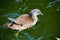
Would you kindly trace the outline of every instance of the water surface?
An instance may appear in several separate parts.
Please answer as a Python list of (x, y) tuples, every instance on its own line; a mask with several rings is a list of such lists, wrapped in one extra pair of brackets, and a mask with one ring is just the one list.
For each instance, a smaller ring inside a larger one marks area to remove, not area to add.
[[(0, 0), (0, 40), (56, 40), (55, 36), (56, 37), (60, 37), (60, 0)], [(8, 28), (4, 26), (4, 24), (9, 22), (11, 21), (6, 18), (10, 17), (15, 18), (23, 14), (27, 13), (27, 14), (33, 9), (34, 9), (37, 8), (41, 10), (44, 15), (45, 16), (38, 16), (39, 20), (35, 26), (31, 28), (24, 30), (20, 32), (18, 38), (15, 37), (15, 33), (19, 32), (17, 30), (13, 30)]]

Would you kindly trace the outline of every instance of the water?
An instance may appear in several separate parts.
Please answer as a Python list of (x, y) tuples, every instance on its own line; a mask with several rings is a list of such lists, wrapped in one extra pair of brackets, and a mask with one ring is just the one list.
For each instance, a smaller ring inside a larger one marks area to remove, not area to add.
[[(60, 0), (0, 0), (0, 40), (56, 40), (55, 36), (56, 37), (60, 37)], [(17, 30), (13, 30), (8, 28), (4, 26), (4, 24), (9, 22), (11, 21), (7, 19), (8, 17), (15, 18), (23, 14), (28, 13), (33, 9), (36, 8), (37, 8), (41, 10), (44, 15), (42, 16), (38, 16), (38, 17), (40, 21), (38, 21), (36, 25), (34, 27), (24, 30), (20, 32), (18, 38), (15, 37), (15, 33), (19, 32)]]

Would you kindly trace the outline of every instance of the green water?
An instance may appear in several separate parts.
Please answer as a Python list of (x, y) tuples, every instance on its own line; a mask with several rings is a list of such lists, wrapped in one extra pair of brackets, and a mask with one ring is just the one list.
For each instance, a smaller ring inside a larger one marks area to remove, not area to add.
[[(56, 37), (60, 37), (60, 0), (0, 0), (0, 40), (56, 40), (55, 36)], [(38, 16), (39, 20), (35, 26), (31, 28), (24, 30), (20, 32), (18, 38), (16, 38), (15, 33), (19, 32), (17, 30), (13, 30), (8, 28), (4, 26), (3, 25), (8, 22), (11, 22), (6, 18), (11, 17), (15, 18), (18, 17), (20, 15), (27, 13), (28, 13), (33, 9), (34, 9), (37, 8), (41, 10), (41, 12), (45, 15), (41, 16)]]

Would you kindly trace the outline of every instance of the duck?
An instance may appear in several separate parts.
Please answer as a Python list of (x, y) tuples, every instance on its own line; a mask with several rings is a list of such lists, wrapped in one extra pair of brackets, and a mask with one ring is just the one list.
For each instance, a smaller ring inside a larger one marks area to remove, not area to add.
[(8, 23), (4, 25), (9, 28), (14, 30), (18, 30), (21, 31), (32, 27), (37, 23), (38, 19), (38, 17), (36, 16), (41, 15), (45, 15), (38, 9), (34, 9), (30, 11), (29, 14), (23, 14), (16, 18), (8, 18), (11, 22), (12, 23)]

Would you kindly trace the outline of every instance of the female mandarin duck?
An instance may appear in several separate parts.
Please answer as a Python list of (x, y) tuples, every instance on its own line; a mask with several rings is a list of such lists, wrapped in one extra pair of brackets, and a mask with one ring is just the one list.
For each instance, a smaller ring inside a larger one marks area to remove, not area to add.
[(37, 15), (43, 15), (39, 9), (35, 9), (31, 10), (31, 11), (29, 15), (28, 14), (24, 14), (15, 19), (11, 18), (7, 18), (13, 22), (6, 24), (5, 24), (7, 27), (12, 29), (21, 31), (25, 29), (33, 27), (37, 22), (38, 20)]

